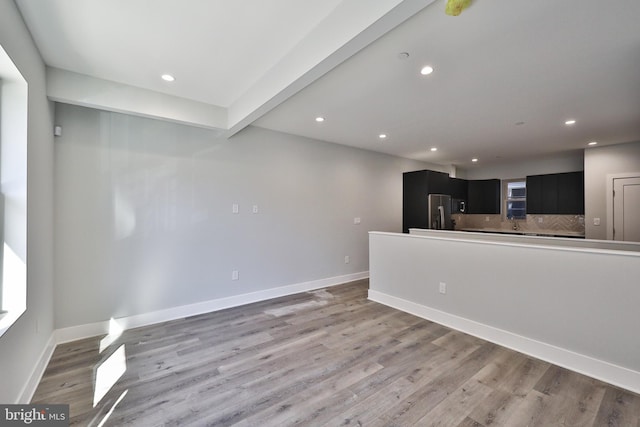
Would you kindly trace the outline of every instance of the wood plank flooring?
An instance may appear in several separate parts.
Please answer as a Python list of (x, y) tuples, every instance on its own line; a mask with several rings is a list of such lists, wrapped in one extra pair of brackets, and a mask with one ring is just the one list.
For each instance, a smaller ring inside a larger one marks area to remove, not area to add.
[[(310, 292), (126, 331), (104, 351), (99, 351), (101, 336), (58, 346), (31, 403), (69, 403), (72, 426), (172, 426), (176, 425), (211, 426), (530, 426), (619, 426), (640, 427), (640, 396), (368, 300), (367, 295), (368, 281), (363, 280), (314, 292)], [(112, 365), (117, 381), (94, 407), (95, 377), (102, 378)], [(116, 361), (123, 348), (126, 355), (126, 371), (118, 378), (124, 367)]]

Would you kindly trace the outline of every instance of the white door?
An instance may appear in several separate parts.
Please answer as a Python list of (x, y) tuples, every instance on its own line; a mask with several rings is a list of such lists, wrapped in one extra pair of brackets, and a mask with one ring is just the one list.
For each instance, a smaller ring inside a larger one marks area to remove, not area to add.
[(614, 240), (633, 241), (640, 242), (640, 176), (633, 178), (624, 178), (614, 179), (614, 226), (613, 234)]

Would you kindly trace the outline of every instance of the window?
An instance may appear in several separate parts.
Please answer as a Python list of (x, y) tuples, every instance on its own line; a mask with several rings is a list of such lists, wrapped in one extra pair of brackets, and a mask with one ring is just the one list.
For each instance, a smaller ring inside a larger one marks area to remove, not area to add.
[(27, 223), (26, 219), (27, 205), (27, 98), (28, 90), (27, 83), (2, 47), (0, 45), (0, 336), (26, 311), (26, 299)]
[(505, 207), (504, 211), (507, 219), (526, 219), (526, 179), (522, 178), (521, 179), (507, 180), (503, 182), (503, 190)]

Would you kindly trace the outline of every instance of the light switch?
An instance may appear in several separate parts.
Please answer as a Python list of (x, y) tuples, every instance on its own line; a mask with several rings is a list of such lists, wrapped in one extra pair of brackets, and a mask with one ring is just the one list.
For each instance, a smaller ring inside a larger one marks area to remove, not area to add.
[(253, 205), (252, 210), (253, 213), (256, 214), (260, 211), (259, 210), (258, 205)]
[(354, 224), (360, 224), (361, 222), (361, 218), (359, 217), (355, 217), (354, 220)]
[(593, 225), (595, 226), (599, 226), (601, 222), (601, 219), (599, 218), (593, 218)]

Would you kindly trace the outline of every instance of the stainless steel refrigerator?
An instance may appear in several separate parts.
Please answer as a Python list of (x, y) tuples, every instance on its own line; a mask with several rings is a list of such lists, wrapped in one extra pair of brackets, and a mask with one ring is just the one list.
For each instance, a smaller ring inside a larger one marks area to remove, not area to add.
[(428, 227), (430, 229), (436, 229), (453, 230), (453, 226), (451, 218), (451, 198), (449, 195), (437, 194), (428, 194), (428, 216), (429, 220)]

